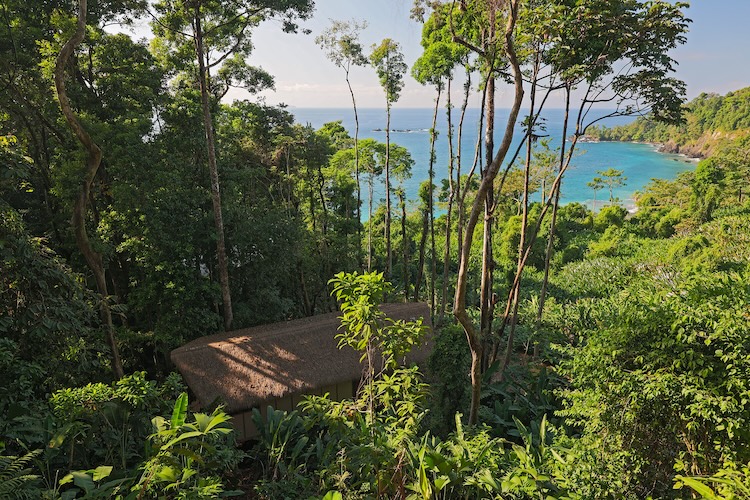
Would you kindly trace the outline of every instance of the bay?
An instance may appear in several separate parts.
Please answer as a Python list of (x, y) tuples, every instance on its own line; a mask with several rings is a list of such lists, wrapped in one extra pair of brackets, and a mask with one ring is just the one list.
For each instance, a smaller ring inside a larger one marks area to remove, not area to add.
[[(586, 184), (596, 176), (598, 171), (610, 168), (622, 170), (627, 179), (625, 185), (615, 190), (613, 194), (628, 208), (634, 208), (633, 194), (654, 179), (673, 179), (681, 172), (695, 168), (695, 162), (679, 155), (659, 153), (654, 145), (616, 142), (579, 143), (576, 154), (563, 180), (561, 198), (562, 203), (579, 202), (591, 207), (594, 193)], [(393, 108), (391, 119), (391, 141), (408, 149), (415, 162), (411, 177), (404, 186), (408, 199), (415, 205), (419, 185), (428, 178), (430, 133), (433, 109)], [(354, 136), (354, 116), (351, 108), (289, 108), (297, 122), (319, 128), (328, 122), (339, 121)], [(372, 138), (384, 143), (386, 118), (385, 109), (367, 108), (359, 110), (360, 138)], [(467, 173), (473, 160), (477, 140), (479, 109), (471, 108), (466, 111), (462, 143), (462, 172)], [(440, 186), (440, 180), (448, 176), (448, 149), (446, 112), (444, 108), (439, 110), (437, 129), (438, 135), (436, 146), (437, 159), (435, 165), (436, 185)], [(564, 110), (550, 109), (543, 114), (544, 134), (551, 138), (551, 146), (556, 147), (561, 141)], [(496, 112), (496, 124), (495, 145), (499, 144), (509, 111), (499, 108)], [(599, 123), (610, 127), (630, 123), (634, 117), (606, 118)], [(522, 128), (518, 126), (508, 158), (512, 155), (522, 138)], [(590, 113), (590, 120), (606, 115), (608, 110), (595, 110)], [(599, 191), (597, 195), (597, 206), (601, 207), (601, 200), (608, 198), (608, 192)], [(459, 110), (453, 110), (454, 133), (458, 123)], [(383, 199), (384, 192), (382, 186), (375, 191), (377, 199)], [(538, 193), (531, 200), (539, 200), (542, 194)], [(458, 145), (454, 134), (454, 150)], [(363, 214), (367, 214), (367, 207), (363, 205)]]

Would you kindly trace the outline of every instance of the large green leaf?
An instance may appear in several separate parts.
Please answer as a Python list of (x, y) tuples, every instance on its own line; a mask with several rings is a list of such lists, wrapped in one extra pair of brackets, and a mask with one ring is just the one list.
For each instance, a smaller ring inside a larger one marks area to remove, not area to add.
[(717, 496), (711, 488), (695, 478), (680, 476), (676, 477), (675, 489), (677, 489), (687, 486), (699, 494), (702, 498), (710, 500), (718, 500), (722, 497)]
[(184, 423), (187, 415), (188, 401), (188, 397), (187, 393), (183, 392), (177, 399), (175, 403), (171, 419), (171, 429), (175, 429), (182, 426)]

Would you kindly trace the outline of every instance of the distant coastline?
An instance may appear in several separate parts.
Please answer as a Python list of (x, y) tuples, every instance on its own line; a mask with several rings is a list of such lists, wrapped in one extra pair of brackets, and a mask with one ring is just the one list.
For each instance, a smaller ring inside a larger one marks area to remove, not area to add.
[[(694, 169), (696, 164), (678, 156), (658, 153), (654, 146), (609, 141), (598, 144), (581, 144), (585, 154), (576, 155), (566, 176), (561, 194), (561, 203), (580, 203), (592, 206), (593, 190), (586, 184), (597, 176), (597, 171), (612, 167), (623, 171), (628, 180), (626, 185), (616, 189), (613, 194), (632, 210), (634, 206), (633, 194), (644, 189), (653, 178), (674, 179), (680, 172)], [(414, 162), (411, 168), (411, 177), (403, 180), (403, 187), (411, 206), (417, 206), (420, 184), (429, 177), (430, 151), (429, 128), (432, 123), (433, 109), (406, 109), (394, 108), (391, 123), (391, 140), (409, 151)], [(297, 108), (292, 111), (297, 121), (318, 128), (329, 122), (340, 121), (353, 137), (355, 128), (354, 115), (349, 109), (331, 109), (323, 108), (301, 109)], [(359, 111), (359, 137), (384, 141), (386, 119), (384, 109), (365, 109)], [(446, 119), (442, 116), (436, 124), (436, 157), (434, 163), (437, 178), (447, 177), (449, 150)], [(546, 117), (547, 134), (556, 142), (562, 138), (565, 110), (548, 110)], [(471, 126), (464, 129), (462, 139), (465, 148), (469, 148), (473, 154), (477, 138), (477, 127)], [(480, 109), (468, 109), (465, 123), (476, 123), (481, 113)], [(376, 182), (374, 189), (374, 200), (378, 203), (385, 197), (381, 182)], [(606, 123), (612, 126), (625, 125), (633, 121), (628, 117), (621, 117)], [(514, 138), (514, 144), (519, 144), (524, 137), (520, 127)], [(532, 194), (532, 199), (539, 199), (540, 193)], [(597, 209), (602, 205), (597, 198)]]
[(686, 163), (694, 163), (706, 158), (702, 152), (688, 146), (681, 146), (674, 142), (663, 143), (643, 141), (632, 141), (604, 139), (590, 135), (584, 135), (579, 140), (580, 143), (601, 143), (605, 142), (614, 143), (620, 143), (641, 144), (650, 146), (654, 148), (657, 153), (670, 154), (686, 158)]

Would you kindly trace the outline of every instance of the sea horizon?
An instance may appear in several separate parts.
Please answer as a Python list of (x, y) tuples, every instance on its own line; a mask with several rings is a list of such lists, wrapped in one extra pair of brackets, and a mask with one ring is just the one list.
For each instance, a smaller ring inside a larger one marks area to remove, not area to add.
[[(579, 202), (593, 208), (594, 193), (586, 184), (602, 171), (611, 168), (621, 170), (627, 179), (625, 185), (614, 190), (613, 194), (629, 211), (635, 207), (634, 193), (640, 191), (654, 178), (669, 180), (674, 178), (680, 173), (694, 168), (695, 162), (683, 156), (659, 152), (654, 144), (623, 142), (589, 142), (578, 144), (573, 161), (563, 180), (561, 195), (561, 203)], [(411, 178), (404, 182), (404, 190), (413, 207), (416, 203), (419, 184), (428, 178), (430, 133), (434, 108), (414, 107), (403, 107), (391, 109), (391, 142), (407, 148), (415, 161)], [(332, 108), (320, 107), (287, 107), (298, 123), (318, 129), (328, 122), (340, 121), (353, 138), (354, 132), (354, 115), (351, 107)], [(385, 142), (385, 108), (358, 108), (360, 139), (370, 138)], [(448, 155), (446, 109), (443, 105), (438, 110), (435, 173), (435, 184), (439, 187), (443, 178), (447, 178)], [(473, 158), (477, 139), (477, 125), (480, 108), (467, 108), (462, 143), (463, 152), (462, 171), (466, 174)], [(541, 133), (550, 139), (551, 148), (559, 146), (562, 136), (563, 108), (549, 108), (542, 113), (545, 129)], [(509, 108), (496, 108), (496, 145), (500, 141)], [(623, 125), (632, 122), (638, 116), (606, 118), (598, 123), (607, 126)], [(519, 123), (509, 155), (509, 159), (524, 135)], [(461, 109), (453, 108), (454, 154), (457, 146), (456, 128)], [(612, 111), (611, 109), (592, 110), (593, 120)], [(601, 191), (596, 194), (596, 206), (600, 208), (603, 196), (608, 198), (608, 192)], [(375, 192), (378, 203), (385, 197), (382, 185)], [(532, 201), (540, 201), (541, 193), (531, 195)], [(367, 213), (366, 199), (361, 212)]]

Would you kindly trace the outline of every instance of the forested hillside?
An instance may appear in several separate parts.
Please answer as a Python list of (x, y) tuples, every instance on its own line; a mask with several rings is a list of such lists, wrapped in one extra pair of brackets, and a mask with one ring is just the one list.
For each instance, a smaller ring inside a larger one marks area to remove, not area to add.
[[(385, 142), (362, 138), (336, 121), (317, 129), (295, 123), (287, 109), (255, 99), (228, 101), (225, 96), (234, 85), (255, 93), (273, 85), (273, 76), (252, 64), (252, 31), (262, 24), (293, 32), (315, 13), (312, 1), (21, 2), (5, 2), (0, 67), (0, 498), (326, 498), (494, 498), (533, 499), (750, 498), (750, 240), (748, 88), (724, 97), (703, 95), (683, 111), (685, 84), (674, 77), (670, 50), (684, 42), (688, 24), (681, 2), (605, 0), (414, 2), (412, 16), (422, 28), (422, 55), (405, 62), (400, 46), (389, 37), (369, 49), (358, 40), (365, 23), (335, 21), (314, 39), (348, 87), (354, 114), (359, 90), (348, 80), (351, 67), (372, 71), (381, 84), (386, 115), (399, 103), (406, 70), (435, 94), (428, 163), (418, 199), (408, 200), (402, 186), (416, 164), (408, 150), (392, 141), (387, 121)], [(170, 360), (170, 351), (203, 336), (335, 311), (341, 314), (340, 348), (358, 351), (363, 375), (355, 395), (337, 402), (329, 394), (309, 395), (291, 411), (254, 409), (256, 439), (239, 444), (223, 401), (201, 408)], [(595, 133), (607, 139), (645, 140), (684, 145), (712, 134), (723, 139), (704, 151), (709, 157), (673, 181), (655, 180), (638, 195), (638, 210), (632, 215), (614, 199), (595, 213), (583, 205), (558, 203), (584, 136)], [(394, 321), (380, 311), (380, 303), (413, 301), (430, 304), (432, 331), (418, 321)], [(628, 128), (596, 131), (590, 111), (605, 100), (609, 116), (625, 116), (647, 108), (653, 121), (639, 120)], [(546, 138), (542, 116), (552, 96), (567, 104), (561, 142)], [(137, 17), (152, 21), (149, 42), (104, 29)], [(449, 156), (440, 163), (435, 153), (437, 120), (447, 120)], [(427, 335), (432, 353), (424, 366), (406, 365), (405, 356), (415, 345), (424, 348)], [(464, 121), (471, 96), (483, 103), (478, 123)], [(499, 94), (513, 96), (507, 119), (495, 115)], [(470, 147), (459, 140), (468, 126), (482, 132)], [(459, 103), (449, 89), (466, 82)]]
[(694, 157), (705, 158), (711, 156), (719, 151), (734, 147), (741, 147), (750, 133), (750, 87), (731, 92), (724, 96), (714, 94), (703, 94), (686, 104), (683, 123), (670, 125), (658, 122), (649, 116), (640, 117), (629, 125), (612, 128), (598, 127), (591, 128), (590, 135), (600, 140), (613, 141), (633, 141), (659, 143), (665, 152), (683, 153)]

